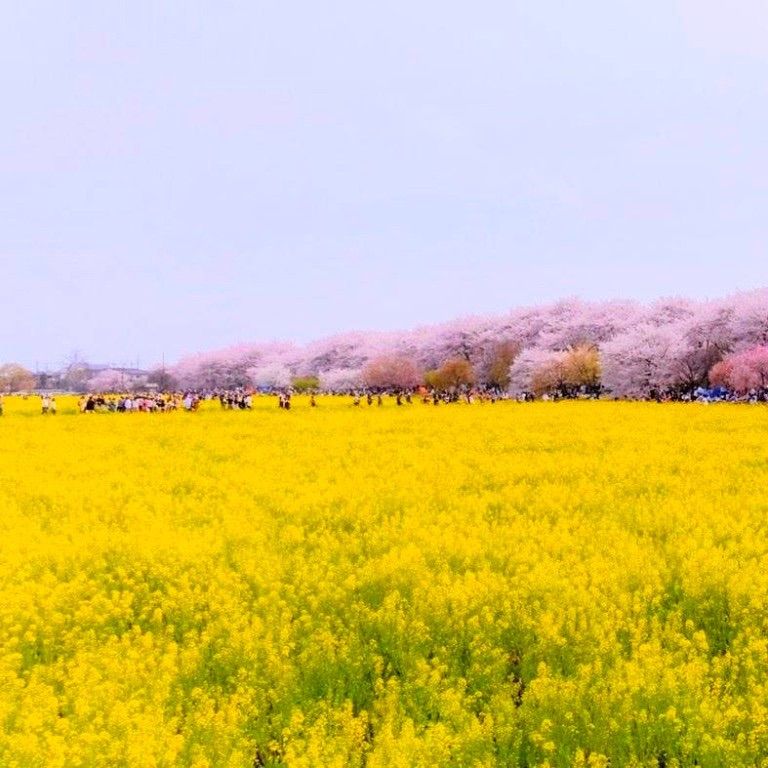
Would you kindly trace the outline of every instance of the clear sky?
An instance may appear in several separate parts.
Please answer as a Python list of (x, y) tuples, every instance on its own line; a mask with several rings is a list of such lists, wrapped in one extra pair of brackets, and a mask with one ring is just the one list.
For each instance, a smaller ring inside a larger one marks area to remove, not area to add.
[(345, 2), (40, 2), (5, 3), (0, 24), (0, 359), (53, 368), (75, 349), (94, 362), (143, 364), (241, 341), (280, 339), (306, 340), (342, 330), (401, 328), (566, 296), (651, 298), (663, 295), (715, 296), (768, 284), (768, 4), (754, 0), (646, 0), (642, 2), (433, 1)]

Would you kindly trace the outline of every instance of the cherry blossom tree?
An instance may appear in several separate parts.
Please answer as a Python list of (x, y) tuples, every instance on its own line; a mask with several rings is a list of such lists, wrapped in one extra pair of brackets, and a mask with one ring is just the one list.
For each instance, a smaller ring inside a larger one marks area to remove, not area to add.
[(293, 376), (290, 369), (285, 365), (279, 362), (268, 362), (262, 365), (251, 367), (247, 371), (248, 378), (251, 384), (259, 389), (272, 390), (287, 389), (291, 384)]
[(730, 299), (733, 309), (732, 330), (734, 349), (743, 349), (758, 345), (768, 345), (768, 288), (748, 293), (738, 294)]
[(708, 381), (708, 373), (714, 364), (721, 360), (732, 349), (732, 309), (724, 302), (705, 302), (692, 308), (684, 318), (659, 328), (669, 330), (674, 334), (674, 343), (671, 348), (667, 371), (669, 380), (667, 386), (682, 392), (692, 393), (697, 387), (706, 385)]
[(599, 392), (601, 381), (601, 364), (599, 352), (596, 346), (588, 344), (581, 344), (567, 351), (563, 363), (563, 383), (566, 388), (572, 391), (584, 389), (590, 392)]
[(623, 302), (619, 301), (588, 303), (573, 299), (550, 306), (543, 320), (535, 346), (553, 350), (565, 350), (580, 347), (595, 347), (626, 331), (633, 325), (640, 321), (642, 314), (640, 306), (633, 302)]
[(537, 397), (545, 394), (561, 392), (566, 385), (566, 375), (567, 352), (561, 351), (551, 351), (546, 359), (541, 361), (532, 371), (530, 379), (530, 389)]
[(383, 389), (392, 388), (402, 390), (410, 390), (416, 388), (423, 380), (423, 374), (412, 359), (398, 355), (383, 355), (375, 358), (367, 363), (363, 368), (362, 373), (363, 383), (368, 387), (376, 389)]
[(493, 320), (486, 317), (467, 317), (439, 325), (421, 327), (402, 335), (402, 340), (399, 345), (399, 352), (413, 358), (420, 367), (426, 370), (439, 368), (447, 359), (461, 358), (475, 365), (483, 355), (484, 343), (492, 339), (488, 332)]
[(462, 357), (454, 357), (447, 360), (437, 369), (429, 372), (425, 377), (425, 383), (435, 389), (441, 391), (456, 392), (473, 384), (475, 380), (475, 376), (471, 363)]
[(728, 387), (730, 386), (729, 382), (732, 369), (730, 362), (726, 359), (718, 362), (713, 366), (708, 375), (709, 383), (714, 387)]
[(148, 380), (147, 376), (130, 373), (116, 369), (106, 369), (98, 372), (89, 379), (87, 383), (87, 391), (94, 393), (122, 393), (146, 390), (148, 385)]
[(355, 390), (361, 387), (363, 382), (362, 369), (358, 368), (337, 368), (324, 371), (319, 374), (320, 385), (323, 390), (331, 392), (347, 392)]
[(660, 392), (674, 385), (673, 362), (679, 353), (680, 343), (679, 335), (671, 326), (660, 326), (646, 322), (604, 344), (602, 348), (602, 381), (607, 390), (616, 397), (647, 397), (654, 391)]
[(651, 304), (645, 312), (644, 322), (657, 327), (668, 326), (691, 317), (694, 313), (696, 309), (695, 303), (686, 298), (678, 297), (661, 299)]
[(510, 379), (509, 374), (510, 367), (520, 352), (520, 345), (515, 340), (505, 339), (495, 342), (487, 348), (485, 355), (479, 366), (479, 379), (483, 384), (503, 392), (508, 388)]
[(510, 391), (517, 395), (526, 392), (539, 396), (544, 394), (573, 395), (585, 388), (589, 392), (599, 392), (601, 377), (601, 369), (599, 353), (595, 346), (584, 344), (568, 350), (528, 349), (521, 353), (510, 368)]
[(534, 388), (539, 388), (545, 384), (545, 374), (550, 375), (562, 361), (565, 356), (565, 352), (533, 347), (523, 350), (517, 357), (511, 366), (509, 372), (509, 391), (516, 395), (534, 392)]
[(189, 356), (182, 359), (170, 372), (178, 379), (181, 387), (187, 389), (209, 389), (247, 387), (252, 383), (247, 370), (258, 366), (285, 360), (294, 350), (293, 345), (278, 343), (269, 344), (244, 344), (204, 353)]
[(35, 376), (28, 370), (17, 363), (8, 363), (0, 366), (0, 393), (7, 393), (25, 391), (33, 389), (35, 385)]
[(371, 357), (379, 352), (375, 334), (368, 334), (361, 332), (353, 332), (334, 336), (311, 343), (302, 352), (299, 366), (303, 372), (319, 374), (325, 371), (362, 368)]
[(114, 369), (107, 369), (98, 372), (89, 379), (87, 383), (87, 388), (89, 392), (96, 393), (115, 393), (126, 392), (130, 390), (131, 378), (121, 371)]
[(709, 374), (710, 382), (716, 386), (724, 386), (740, 393), (748, 392), (749, 390), (768, 387), (768, 344), (751, 348), (731, 355), (713, 366)]

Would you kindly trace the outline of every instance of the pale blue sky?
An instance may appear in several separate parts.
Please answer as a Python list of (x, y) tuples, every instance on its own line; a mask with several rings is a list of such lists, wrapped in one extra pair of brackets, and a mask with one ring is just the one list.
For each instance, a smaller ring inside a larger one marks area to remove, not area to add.
[(0, 16), (0, 314), (0, 359), (55, 367), (74, 348), (95, 362), (149, 362), (240, 341), (279, 338), (305, 340), (341, 330), (399, 328), (566, 296), (651, 298), (662, 295), (715, 296), (768, 283), (768, 4), (751, 0), (664, 2), (338, 2), (38, 2), (6, 3)]

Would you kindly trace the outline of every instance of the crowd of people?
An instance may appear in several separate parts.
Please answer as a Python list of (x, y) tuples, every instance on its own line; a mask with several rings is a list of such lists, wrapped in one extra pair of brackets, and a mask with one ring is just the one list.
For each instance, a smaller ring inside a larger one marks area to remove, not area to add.
[(242, 410), (250, 410), (252, 407), (252, 393), (244, 390), (224, 390), (212, 395), (218, 399), (223, 410), (224, 409), (233, 410), (237, 409)]
[(768, 403), (768, 387), (754, 388), (744, 392), (740, 393), (733, 392), (723, 387), (717, 387), (709, 389), (699, 387), (687, 396), (682, 396), (684, 401), (713, 403), (714, 402), (737, 402), (754, 404), (761, 403)]
[(177, 410), (196, 411), (202, 399), (197, 393), (176, 393), (169, 394), (131, 395), (122, 396), (94, 395), (82, 396), (78, 402), (78, 408), (81, 413), (110, 412), (126, 413), (135, 412), (168, 412)]
[[(91, 395), (80, 398), (80, 411), (86, 413), (102, 411), (117, 412), (166, 412), (176, 410), (196, 411), (203, 400), (218, 401), (223, 410), (252, 410), (254, 393), (243, 389), (183, 393), (125, 396)], [(502, 399), (511, 399), (510, 396), (481, 390), (472, 390), (460, 392), (441, 392), (426, 390), (393, 390), (354, 390), (341, 393), (325, 393), (330, 395), (351, 397), (351, 404), (356, 407), (363, 405), (382, 407), (386, 398), (399, 406), (413, 403), (414, 399), (423, 403), (436, 405), (460, 402), (471, 404), (477, 402), (495, 402)], [(287, 389), (260, 394), (277, 397), (278, 408), (288, 411), (292, 406), (293, 390)], [(312, 409), (318, 406), (316, 392), (308, 392), (308, 404)], [(526, 395), (515, 399), (522, 400), (529, 399)]]
[(192, 391), (169, 393), (151, 393), (128, 395), (91, 394), (82, 396), (77, 404), (81, 413), (108, 412), (168, 412), (181, 410), (191, 412), (197, 411), (204, 400), (218, 400), (222, 409), (231, 410), (252, 410), (253, 393), (243, 389), (234, 390), (215, 390), (203, 392)]
[(384, 396), (394, 399), (396, 405), (412, 404), (415, 397), (423, 403), (436, 405), (463, 402), (468, 404), (489, 402), (494, 403), (498, 400), (511, 398), (495, 392), (480, 390), (470, 390), (447, 392), (425, 389), (415, 392), (408, 390), (394, 390), (353, 392), (352, 397), (352, 406), (360, 406), (364, 401), (369, 407), (375, 403), (378, 407), (384, 405)]
[[(120, 395), (100, 394), (82, 395), (78, 401), (78, 412), (87, 414), (100, 412), (119, 413), (145, 412), (164, 413), (175, 411), (196, 412), (203, 401), (218, 401), (223, 410), (252, 410), (255, 393), (245, 388), (199, 392), (152, 393)], [(417, 390), (349, 390), (339, 393), (325, 393), (333, 396), (351, 398), (351, 407), (383, 406), (386, 399), (399, 407), (421, 401), (424, 405), (492, 403), (502, 400), (525, 402), (537, 400), (533, 393), (527, 392), (514, 395), (491, 390), (465, 388), (460, 390), (448, 391), (421, 388)], [(706, 389), (701, 387), (689, 392), (675, 392), (651, 390), (645, 400), (659, 402), (687, 402), (710, 403), (721, 402), (768, 403), (768, 387), (758, 388), (742, 393), (735, 393), (723, 388)], [(58, 407), (55, 394), (41, 394), (39, 407), (43, 416), (56, 415)], [(278, 408), (291, 411), (293, 390), (288, 389), (260, 394), (276, 397)], [(575, 399), (555, 393), (546, 393), (537, 398), (543, 400)], [(318, 406), (316, 392), (308, 392), (308, 404), (312, 409)], [(597, 399), (599, 395), (585, 392), (579, 399)], [(0, 417), (4, 412), (4, 398), (0, 393)], [(609, 394), (603, 394), (603, 399), (614, 399)]]

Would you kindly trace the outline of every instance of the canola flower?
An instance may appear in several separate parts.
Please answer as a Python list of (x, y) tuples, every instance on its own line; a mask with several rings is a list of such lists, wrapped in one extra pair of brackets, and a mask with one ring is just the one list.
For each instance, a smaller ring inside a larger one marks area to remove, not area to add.
[(61, 399), (57, 417), (40, 417), (37, 402), (8, 398), (0, 431), (0, 766), (140, 766), (314, 766), (768, 766), (768, 413), (764, 408), (595, 402), (353, 408), (347, 398), (321, 398), (317, 410), (298, 397), (290, 414), (278, 410), (272, 398), (258, 398), (253, 412), (224, 412), (212, 405), (195, 414), (75, 415), (75, 401)]

